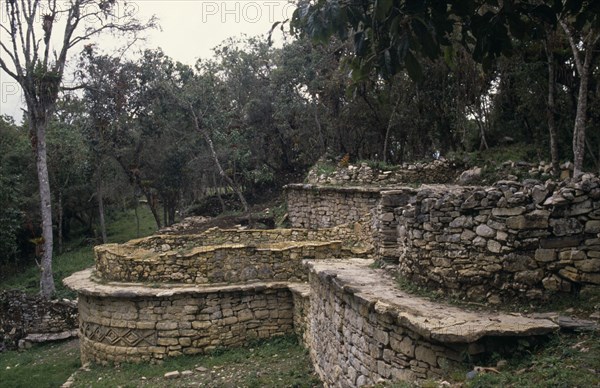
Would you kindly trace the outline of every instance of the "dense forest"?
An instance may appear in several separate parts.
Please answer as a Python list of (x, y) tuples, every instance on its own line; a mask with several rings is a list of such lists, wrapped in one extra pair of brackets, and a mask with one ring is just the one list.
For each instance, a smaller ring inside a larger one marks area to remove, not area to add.
[[(116, 209), (149, 206), (159, 227), (171, 224), (213, 195), (234, 197), (244, 211), (248, 201), (270, 194), (289, 181), (298, 180), (319, 158), (369, 160), (390, 164), (432, 159), (437, 150), (446, 159), (495, 147), (525, 144), (529, 159), (553, 161), (554, 165), (581, 157), (581, 170), (600, 171), (600, 75), (596, 53), (600, 34), (594, 2), (566, 2), (566, 8), (540, 8), (541, 1), (517, 2), (534, 6), (527, 12), (514, 12), (495, 24), (505, 10), (492, 1), (483, 1), (480, 8), (447, 13), (458, 19), (468, 12), (490, 18), (486, 35), (471, 16), (471, 40), (465, 38), (465, 30), (441, 28), (435, 8), (410, 9), (410, 1), (361, 2), (358, 11), (340, 6), (333, 11), (321, 1), (299, 8), (283, 45), (272, 45), (268, 36), (231, 38), (214, 49), (214, 56), (190, 66), (177, 62), (157, 49), (126, 56), (107, 54), (95, 45), (76, 46), (80, 51), (69, 60), (82, 87), (76, 90), (52, 90), (53, 105), (44, 124), (55, 250), (61, 251), (64, 241), (82, 232), (100, 242), (106, 240), (104, 215)], [(25, 125), (18, 125), (8, 117), (0, 118), (0, 267), (20, 267), (41, 258), (43, 245), (38, 170), (39, 133), (36, 129), (36, 100), (32, 97)], [(574, 138), (584, 127), (582, 155), (577, 154)], [(498, 38), (499, 46), (479, 44), (485, 36)], [(34, 61), (30, 71), (43, 72), (42, 81), (50, 73)], [(548, 19), (534, 19), (542, 10)], [(134, 25), (130, 30), (140, 30), (148, 26)], [(224, 200), (222, 211), (230, 210)]]

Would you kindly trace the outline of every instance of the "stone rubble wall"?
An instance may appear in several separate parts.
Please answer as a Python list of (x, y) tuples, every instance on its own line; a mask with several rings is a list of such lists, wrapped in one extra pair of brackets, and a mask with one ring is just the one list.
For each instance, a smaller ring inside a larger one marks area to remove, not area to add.
[(303, 337), (316, 370), (326, 387), (357, 387), (392, 381), (408, 381), (443, 378), (449, 371), (461, 366), (467, 359), (472, 362), (495, 353), (502, 355), (513, 351), (520, 338), (526, 337), (531, 342), (536, 335), (545, 335), (558, 329), (557, 325), (549, 321), (489, 313), (469, 313), (454, 307), (434, 303), (394, 290), (393, 281), (359, 260), (348, 260), (340, 264), (316, 262), (307, 263), (310, 267), (310, 307), (307, 318), (309, 334)]
[(30, 336), (41, 342), (46, 338), (50, 339), (60, 337), (64, 339), (72, 336), (73, 331), (77, 329), (77, 303), (69, 300), (58, 300), (48, 301), (37, 295), (29, 295), (21, 291), (0, 291), (0, 351), (8, 349), (15, 349), (18, 345), (20, 340), (26, 340)]
[(240, 244), (198, 247), (187, 250), (171, 250), (159, 253), (139, 248), (133, 245), (106, 244), (95, 248), (96, 258), (96, 275), (104, 280), (126, 282), (140, 282), (200, 284), (243, 283), (261, 281), (306, 281), (308, 277), (307, 271), (302, 267), (302, 260), (307, 259), (319, 260), (345, 257), (358, 254), (343, 249), (340, 241), (328, 242), (301, 242), (273, 243), (262, 246), (247, 246)]
[(373, 212), (378, 202), (380, 189), (376, 188), (344, 187), (333, 187), (302, 184), (292, 184), (285, 186), (288, 208), (288, 216), (293, 228), (303, 228), (307, 229), (330, 228), (340, 225), (358, 223), (364, 223), (363, 227), (370, 229)]
[(341, 240), (345, 244), (342, 246), (350, 248), (356, 246), (360, 246), (360, 242), (356, 236), (354, 229), (346, 225), (337, 225), (331, 228), (309, 229), (270, 229), (266, 230), (246, 229), (228, 229), (212, 228), (196, 235), (155, 235), (131, 241), (121, 246), (133, 245), (147, 249), (153, 252), (162, 252), (172, 250), (188, 250), (196, 247), (232, 244), (241, 244), (253, 246), (284, 242), (325, 242)]
[(81, 362), (152, 362), (179, 355), (205, 353), (220, 347), (232, 347), (241, 346), (253, 340), (293, 334), (293, 302), (291, 292), (283, 285), (279, 287), (252, 287), (241, 289), (201, 292), (160, 296), (159, 290), (155, 296), (134, 296), (118, 297), (118, 289), (114, 297), (107, 296), (79, 295)]
[(353, 387), (377, 384), (381, 379), (389, 380), (413, 381), (417, 379), (438, 378), (444, 375), (444, 368), (458, 365), (463, 359), (462, 353), (465, 349), (455, 349), (428, 341), (399, 322), (392, 321), (389, 316), (377, 312), (373, 304), (348, 291), (336, 286), (332, 278), (324, 274), (312, 274), (310, 283), (312, 291), (310, 318), (311, 342), (305, 345), (309, 348), (313, 364), (322, 381), (329, 387)]
[(358, 166), (354, 165), (350, 165), (342, 168), (339, 167), (330, 173), (320, 173), (317, 166), (311, 169), (307, 176), (307, 183), (319, 185), (382, 185), (440, 183), (449, 183), (455, 181), (462, 171), (456, 162), (447, 160), (436, 160), (426, 163), (404, 164), (401, 168), (390, 170), (382, 170), (378, 168), (371, 167), (366, 163), (362, 163)]
[(537, 300), (555, 292), (568, 292), (587, 284), (600, 284), (600, 179), (589, 175), (579, 180), (553, 183), (501, 181), (491, 187), (464, 187), (434, 186), (383, 192), (379, 207), (381, 245), (385, 248), (383, 258), (389, 260), (395, 257), (401, 273), (412, 280), (474, 299), (486, 299), (491, 302), (500, 302), (503, 298), (522, 297)]
[(490, 187), (435, 185), (424, 185), (418, 188), (365, 188), (294, 185), (287, 186), (289, 217), (295, 227), (328, 227), (355, 222), (362, 227), (361, 234), (363, 240), (373, 247), (375, 258), (396, 264), (403, 275), (416, 282), (472, 299), (486, 299), (492, 302), (500, 302), (506, 298), (543, 299), (556, 292), (575, 292), (584, 284), (600, 284), (600, 180), (595, 176), (587, 174), (579, 178), (560, 182), (529, 180), (523, 182), (501, 181)]
[(344, 232), (336, 238), (346, 242), (346, 246), (351, 246), (355, 251), (367, 253), (370, 258), (375, 253), (377, 241), (374, 235), (377, 231), (376, 207), (380, 197), (380, 188), (338, 187), (319, 186), (302, 184), (292, 184), (285, 187), (287, 198), (289, 220), (294, 228), (302, 228), (309, 230)]

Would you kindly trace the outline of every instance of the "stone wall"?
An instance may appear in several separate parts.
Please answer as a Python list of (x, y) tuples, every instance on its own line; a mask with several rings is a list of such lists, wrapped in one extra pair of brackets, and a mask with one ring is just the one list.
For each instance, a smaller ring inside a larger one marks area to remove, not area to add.
[(353, 387), (375, 384), (384, 381), (412, 381), (420, 379), (438, 379), (468, 359), (472, 361), (484, 355), (514, 351), (518, 338), (547, 334), (557, 329), (557, 325), (547, 320), (538, 320), (510, 315), (492, 314), (483, 312), (471, 313), (454, 307), (437, 304), (396, 290), (392, 281), (379, 271), (368, 267), (369, 263), (362, 260), (340, 262), (311, 262), (310, 285), (309, 335), (305, 337), (315, 369), (327, 387)]
[(365, 228), (370, 228), (373, 217), (373, 212), (378, 202), (380, 189), (376, 188), (344, 187), (336, 187), (296, 184), (285, 186), (287, 196), (288, 214), (292, 227), (312, 229), (323, 228), (330, 228), (338, 225), (358, 223), (363, 223)]
[(134, 290), (126, 287), (92, 285), (87, 288), (80, 283), (87, 290), (79, 293), (80, 341), (82, 362), (133, 362), (162, 360), (167, 357), (208, 352), (216, 348), (241, 346), (252, 340), (293, 334), (293, 302), (291, 293), (285, 284), (258, 284), (240, 287), (169, 289), (138, 288)]
[(0, 351), (7, 349), (15, 349), (21, 341), (43, 342), (44, 340), (63, 339), (76, 335), (77, 326), (77, 304), (69, 300), (58, 300), (48, 301), (36, 295), (29, 295), (21, 291), (0, 291)]
[(417, 189), (405, 189), (383, 192), (378, 210), (384, 258), (398, 262), (401, 273), (412, 280), (474, 299), (486, 298), (491, 302), (497, 302), (506, 297), (542, 298), (552, 293), (575, 291), (584, 284), (600, 284), (600, 180), (588, 175), (576, 181), (553, 183), (501, 181), (491, 187), (428, 186)]
[(248, 246), (240, 244), (198, 247), (187, 250), (177, 248), (159, 253), (150, 251), (131, 245), (108, 244), (96, 247), (96, 274), (104, 280), (132, 282), (171, 282), (194, 284), (241, 283), (261, 281), (304, 281), (308, 278), (306, 272), (302, 267), (302, 259), (315, 259), (336, 258), (342, 257), (341, 242), (303, 242), (273, 243), (262, 246)]
[(312, 228), (345, 224), (355, 222), (359, 227), (363, 241), (369, 240), (377, 258), (397, 265), (403, 275), (417, 282), (473, 299), (486, 299), (492, 302), (499, 302), (505, 298), (517, 297), (535, 299), (545, 298), (556, 292), (576, 292), (584, 284), (600, 284), (600, 180), (594, 175), (585, 175), (577, 179), (559, 182), (528, 180), (523, 182), (501, 181), (489, 187), (438, 185), (424, 185), (418, 188), (365, 188), (294, 185), (287, 186), (289, 216), (294, 226)]
[(271, 243), (294, 242), (325, 242), (342, 240), (345, 248), (361, 247), (361, 242), (354, 229), (346, 225), (337, 225), (331, 228), (309, 229), (273, 229), (267, 230), (245, 229), (228, 229), (212, 228), (196, 235), (155, 235), (131, 241), (125, 244), (139, 246), (153, 252), (161, 252), (176, 249), (188, 250), (196, 247), (232, 244), (242, 244), (251, 246), (264, 245)]

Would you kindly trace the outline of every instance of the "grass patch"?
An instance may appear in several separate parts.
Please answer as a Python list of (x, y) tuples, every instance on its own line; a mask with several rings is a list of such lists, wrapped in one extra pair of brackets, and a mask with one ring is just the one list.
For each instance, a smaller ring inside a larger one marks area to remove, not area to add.
[(579, 334), (560, 334), (553, 337), (548, 345), (535, 352), (519, 358), (509, 360), (508, 365), (500, 374), (490, 373), (481, 374), (466, 382), (466, 387), (474, 388), (493, 387), (596, 387), (600, 385), (600, 333), (581, 333)]
[[(298, 343), (295, 337), (282, 337), (265, 341), (257, 342), (245, 347), (227, 350), (218, 350), (208, 355), (196, 356), (184, 356), (168, 359), (159, 365), (139, 364), (128, 363), (117, 366), (107, 366), (93, 365), (86, 371), (77, 372), (74, 387), (156, 387), (179, 386), (230, 387), (322, 387), (321, 383), (314, 373), (306, 351)], [(163, 374), (173, 371), (191, 371), (192, 373), (174, 380), (166, 380)]]
[(8, 351), (0, 354), (0, 387), (23, 388), (35, 387), (40, 388), (61, 386), (73, 372), (77, 370), (80, 366), (78, 341), (70, 341), (66, 342), (35, 346), (25, 352), (15, 351)]
[(122, 212), (117, 213), (108, 220), (107, 231), (107, 238), (109, 243), (122, 243), (135, 238), (144, 237), (154, 233), (157, 229), (156, 223), (151, 212), (147, 206), (140, 206), (138, 209), (139, 224), (140, 228), (138, 235), (137, 230), (137, 223), (134, 209), (128, 209)]
[[(67, 243), (63, 254), (56, 254), (53, 259), (53, 269), (57, 298), (74, 298), (76, 294), (62, 285), (62, 280), (73, 273), (94, 266), (94, 257), (91, 245), (82, 245), (82, 239), (75, 239)], [(108, 220), (107, 234), (108, 242), (121, 243), (137, 237), (137, 230), (134, 210), (128, 210), (116, 214)], [(4, 278), (0, 282), (0, 289), (18, 289), (30, 293), (37, 293), (39, 289), (39, 269), (33, 265), (24, 268), (14, 275)], [(140, 219), (140, 237), (150, 235), (157, 229), (151, 213), (147, 207), (139, 207), (138, 212)]]

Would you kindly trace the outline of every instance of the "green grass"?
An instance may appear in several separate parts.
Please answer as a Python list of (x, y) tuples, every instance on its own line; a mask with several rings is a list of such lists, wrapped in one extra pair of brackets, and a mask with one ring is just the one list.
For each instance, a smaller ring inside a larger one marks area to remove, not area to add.
[(498, 374), (492, 373), (481, 374), (472, 380), (467, 381), (466, 387), (475, 388), (494, 387), (600, 387), (600, 333), (581, 333), (579, 334), (560, 334), (553, 337), (549, 344), (535, 352), (516, 359), (508, 360), (508, 366)]
[[(66, 243), (64, 254), (55, 255), (53, 259), (53, 270), (57, 297), (73, 298), (77, 295), (62, 285), (62, 279), (73, 273), (93, 266), (94, 262), (93, 250), (91, 245), (82, 245), (82, 239), (75, 239)], [(107, 232), (108, 242), (121, 243), (137, 237), (137, 230), (134, 209), (118, 213), (108, 219)], [(19, 289), (31, 293), (37, 293), (39, 289), (39, 271), (37, 266), (33, 265), (23, 269), (15, 275), (0, 280), (0, 289)], [(140, 207), (138, 211), (140, 218), (140, 237), (150, 235), (157, 229), (151, 213), (147, 207)]]
[(68, 378), (72, 373), (80, 367), (78, 341), (67, 342), (36, 346), (24, 352), (14, 351), (8, 351), (0, 354), (0, 387), (13, 388), (17, 388), (21, 387), (26, 388), (34, 387), (38, 388), (53, 387), (60, 387)]
[[(117, 366), (103, 366), (92, 364), (88, 370), (80, 371), (76, 374), (74, 387), (157, 387), (180, 386), (228, 387), (320, 387), (321, 385), (312, 368), (306, 351), (299, 345), (294, 337), (282, 337), (255, 343), (247, 347), (216, 351), (208, 355), (194, 356), (183, 356), (169, 359), (158, 365), (125, 363)], [(163, 374), (173, 371), (192, 371), (192, 375), (173, 380), (166, 380)]]

